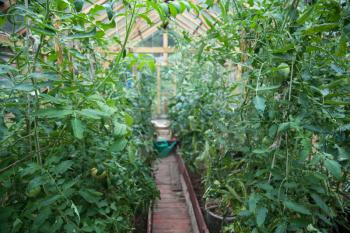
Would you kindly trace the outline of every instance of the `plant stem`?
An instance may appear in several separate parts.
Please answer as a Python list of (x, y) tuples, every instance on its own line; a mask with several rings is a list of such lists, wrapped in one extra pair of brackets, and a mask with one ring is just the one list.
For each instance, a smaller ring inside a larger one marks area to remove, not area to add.
[(123, 42), (121, 50), (116, 58), (114, 63), (110, 71), (102, 81), (99, 85), (97, 85), (96, 89), (98, 89), (103, 85), (104, 85), (108, 78), (109, 78), (114, 74), (116, 70), (115, 69), (120, 66), (119, 65), (124, 54), (126, 50), (126, 45), (128, 41), (131, 31), (133, 25), (135, 21), (136, 5), (137, 5), (136, 2), (133, 6), (131, 14), (131, 19), (127, 28), (126, 34)]

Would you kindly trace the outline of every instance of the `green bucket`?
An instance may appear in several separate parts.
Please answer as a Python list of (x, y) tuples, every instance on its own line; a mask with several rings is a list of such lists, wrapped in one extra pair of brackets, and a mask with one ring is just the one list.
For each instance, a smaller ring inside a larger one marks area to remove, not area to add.
[(163, 158), (168, 156), (176, 144), (176, 141), (170, 143), (166, 140), (165, 139), (161, 139), (161, 140), (155, 142), (154, 145), (156, 151), (161, 155), (159, 156)]

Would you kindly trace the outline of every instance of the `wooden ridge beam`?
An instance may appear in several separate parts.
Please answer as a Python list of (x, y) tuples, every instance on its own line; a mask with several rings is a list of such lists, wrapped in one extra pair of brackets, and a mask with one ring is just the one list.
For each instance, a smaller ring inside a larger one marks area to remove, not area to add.
[[(197, 30), (195, 29), (197, 28), (192, 28), (191, 26), (187, 25), (187, 23), (182, 20), (180, 16), (175, 22), (178, 24), (179, 24), (180, 27), (188, 31), (188, 32), (192, 33)], [(203, 29), (200, 31), (198, 31), (198, 34), (202, 35), (204, 30)]]
[(184, 14), (180, 14), (178, 15), (184, 18), (186, 18), (186, 20), (190, 21), (194, 26), (195, 24), (195, 27), (199, 25), (200, 24), (201, 20), (199, 19), (200, 22), (196, 22), (195, 19), (198, 19), (197, 17), (193, 15), (186, 12), (182, 13)]
[(183, 29), (189, 32), (192, 32), (192, 27), (187, 24), (185, 20), (184, 22), (179, 15), (174, 22), (177, 24)]
[(143, 36), (142, 35), (142, 33), (150, 27), (151, 27), (155, 24), (159, 23), (161, 20), (159, 16), (159, 15), (154, 12), (151, 13), (149, 17), (152, 21), (153, 25), (150, 25), (141, 18), (136, 19), (138, 20), (135, 25), (135, 28), (131, 31), (132, 36), (135, 36), (135, 34)]
[[(208, 24), (206, 22), (204, 18), (201, 14), (199, 14), (196, 16), (195, 16), (191, 13), (184, 12), (182, 15), (188, 19), (195, 17), (196, 19), (200, 18), (199, 19), (204, 26), (205, 27), (205, 31), (206, 31), (210, 28)], [(196, 25), (200, 25), (197, 23), (196, 21)]]
[[(136, 29), (138, 26), (141, 33), (145, 30), (150, 27), (143, 19), (139, 18), (138, 17), (135, 27)], [(158, 14), (155, 13), (157, 12), (151, 12), (149, 16), (149, 17), (152, 21), (154, 24), (158, 23), (160, 19)], [(126, 33), (126, 29), (125, 31), (126, 26), (124, 23), (123, 26), (117, 28), (116, 30), (118, 34), (120, 37), (124, 37)], [(133, 30), (131, 33), (132, 36), (135, 36), (135, 29), (133, 29)], [(137, 33), (138, 35), (138, 31), (136, 31)]]
[[(141, 34), (137, 33), (131, 33), (131, 35), (129, 37), (129, 41), (131, 41), (134, 45), (134, 40), (138, 38), (139, 39), (135, 42), (139, 42), (141, 40), (146, 39), (149, 35), (149, 31), (151, 34), (158, 30), (158, 28), (157, 27), (161, 25), (161, 21), (159, 21), (150, 27), (147, 25), (141, 28), (139, 28), (141, 32)], [(112, 36), (115, 31), (116, 30), (110, 31), (112, 32), (107, 33), (107, 36)], [(121, 34), (118, 35), (122, 38), (125, 37), (126, 32)]]
[[(158, 30), (159, 30), (158, 27), (163, 23), (160, 21), (158, 22), (152, 26), (148, 28), (142, 32), (142, 37), (141, 37), (138, 35), (137, 34), (131, 37), (130, 38), (130, 42), (131, 40), (133, 44), (134, 44), (142, 40), (147, 39), (147, 38)], [(137, 39), (139, 40), (136, 40)]]

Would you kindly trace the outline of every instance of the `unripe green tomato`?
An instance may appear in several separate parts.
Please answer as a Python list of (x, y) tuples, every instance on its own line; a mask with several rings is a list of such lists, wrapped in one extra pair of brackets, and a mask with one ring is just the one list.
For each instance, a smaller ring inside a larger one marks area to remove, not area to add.
[(285, 63), (281, 63), (278, 67), (278, 74), (284, 78), (287, 78), (289, 76), (290, 70), (290, 69), (289, 65)]
[(267, 136), (265, 136), (262, 141), (262, 142), (264, 145), (268, 145), (269, 144), (269, 140)]
[(36, 197), (41, 191), (41, 189), (39, 185), (38, 187), (36, 187), (32, 189), (28, 192), (26, 192), (26, 195), (29, 197)]
[(90, 169), (90, 175), (94, 177), (98, 176), (97, 175), (98, 169), (95, 167), (94, 167)]

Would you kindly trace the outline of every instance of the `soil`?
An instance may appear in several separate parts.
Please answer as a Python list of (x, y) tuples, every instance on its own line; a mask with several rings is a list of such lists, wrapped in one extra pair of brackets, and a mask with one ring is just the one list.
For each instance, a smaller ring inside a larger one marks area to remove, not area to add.
[(148, 216), (148, 214), (146, 213), (142, 214), (140, 214), (136, 215), (134, 222), (134, 224), (135, 228), (134, 233), (147, 233)]

